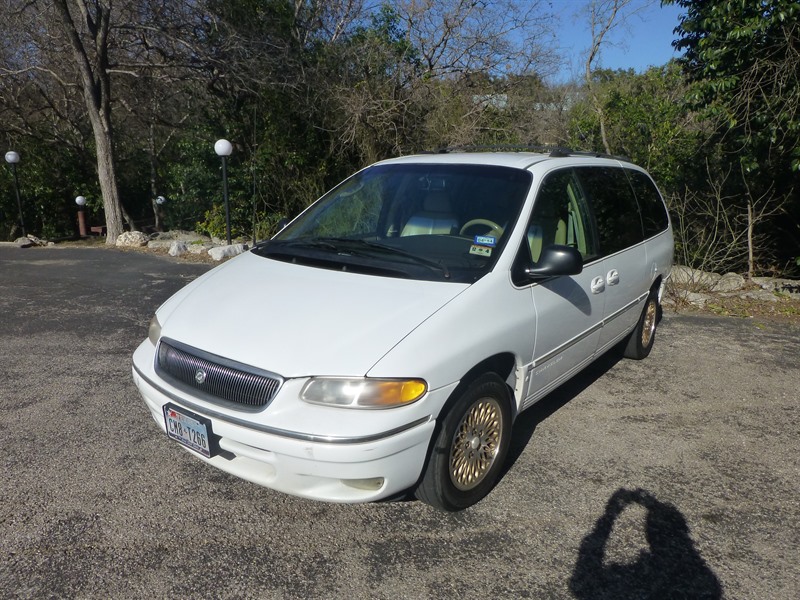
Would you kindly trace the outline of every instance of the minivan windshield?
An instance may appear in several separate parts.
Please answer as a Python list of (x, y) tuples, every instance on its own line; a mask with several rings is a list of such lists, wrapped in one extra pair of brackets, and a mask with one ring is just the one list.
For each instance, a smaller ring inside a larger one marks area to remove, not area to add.
[(531, 173), (520, 169), (484, 165), (403, 163), (372, 166), (351, 177), (325, 195), (271, 240), (256, 247), (253, 252), (263, 257), (316, 267), (415, 279), (472, 283), (491, 270), (519, 216), (531, 183)]

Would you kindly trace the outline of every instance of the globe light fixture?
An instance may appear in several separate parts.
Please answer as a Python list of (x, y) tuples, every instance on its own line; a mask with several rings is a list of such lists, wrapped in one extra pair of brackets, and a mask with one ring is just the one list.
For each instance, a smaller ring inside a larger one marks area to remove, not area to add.
[(229, 199), (228, 195), (227, 174), (227, 166), (226, 161), (227, 157), (231, 155), (233, 148), (231, 143), (225, 139), (221, 139), (216, 141), (214, 148), (217, 155), (221, 157), (222, 163), (223, 185), (223, 191), (225, 211), (227, 244), (231, 246), (230, 218)]
[(79, 233), (80, 237), (87, 237), (87, 232), (85, 214), (84, 208), (86, 204), (86, 199), (84, 196), (80, 195), (75, 198), (75, 202), (78, 207), (78, 221)]
[(17, 164), (20, 160), (20, 155), (15, 151), (8, 151), (5, 155), (6, 162), (11, 165), (14, 181), (16, 197), (18, 208), (20, 226), (22, 231), (22, 236), (26, 237), (26, 233), (22, 210), (18, 179), (16, 167)]

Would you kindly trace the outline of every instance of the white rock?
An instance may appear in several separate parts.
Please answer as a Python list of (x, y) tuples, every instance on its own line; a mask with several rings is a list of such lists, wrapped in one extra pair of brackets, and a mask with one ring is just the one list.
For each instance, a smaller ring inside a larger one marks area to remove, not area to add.
[(710, 288), (721, 279), (721, 275), (714, 273), (706, 272), (681, 265), (673, 265), (671, 272), (671, 278), (672, 282), (682, 287), (690, 287), (696, 289), (706, 289)]
[(740, 290), (745, 287), (746, 281), (744, 277), (735, 273), (727, 273), (712, 285), (710, 289), (716, 292), (731, 292)]
[(154, 250), (163, 249), (169, 249), (173, 246), (174, 241), (167, 239), (158, 239), (154, 240), (150, 240), (147, 244), (148, 249), (156, 249)]
[(755, 290), (742, 294), (740, 297), (744, 299), (748, 299), (757, 301), (762, 302), (770, 302), (774, 303), (778, 301), (778, 297), (774, 293), (764, 290)]
[(228, 246), (220, 246), (209, 249), (208, 254), (216, 261), (220, 261), (224, 258), (236, 256), (243, 253), (248, 247), (244, 244), (233, 244)]
[(177, 241), (172, 242), (172, 244), (168, 252), (170, 256), (178, 257), (188, 252), (186, 243), (182, 241)]
[(160, 242), (169, 241), (167, 242), (178, 241), (182, 241), (188, 244), (194, 242), (210, 242), (210, 238), (206, 236), (190, 231), (174, 230), (173, 231), (159, 232), (150, 237), (154, 240)]
[(188, 244), (187, 247), (189, 254), (195, 254), (199, 255), (203, 254), (207, 254), (209, 249), (213, 247), (211, 244)]
[(695, 306), (702, 307), (706, 304), (711, 300), (711, 296), (706, 294), (691, 292), (687, 292), (684, 297), (687, 302)]
[(134, 231), (132, 232), (124, 232), (116, 238), (115, 245), (119, 247), (139, 247), (147, 245), (150, 236), (138, 231)]

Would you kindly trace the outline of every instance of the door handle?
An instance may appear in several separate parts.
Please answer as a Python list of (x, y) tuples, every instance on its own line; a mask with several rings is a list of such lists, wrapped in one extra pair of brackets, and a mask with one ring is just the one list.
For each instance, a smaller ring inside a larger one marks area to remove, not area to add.
[(608, 285), (615, 285), (619, 283), (619, 272), (615, 269), (608, 271), (607, 278)]
[(603, 278), (598, 276), (594, 278), (591, 282), (591, 290), (593, 294), (598, 294), (603, 292), (605, 288), (605, 282)]

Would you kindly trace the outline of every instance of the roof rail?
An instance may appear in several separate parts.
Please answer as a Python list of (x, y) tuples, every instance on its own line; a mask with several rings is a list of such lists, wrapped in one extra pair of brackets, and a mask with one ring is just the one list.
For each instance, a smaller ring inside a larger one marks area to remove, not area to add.
[(464, 145), (460, 146), (453, 146), (441, 148), (435, 151), (435, 153), (466, 152), (497, 152), (501, 151), (508, 152), (525, 152), (548, 153), (555, 156), (565, 156), (572, 152), (570, 149), (555, 145)]
[(605, 153), (588, 151), (572, 151), (569, 155), (578, 156), (584, 156), (598, 158), (604, 158), (617, 160), (625, 162), (633, 162), (628, 156), (614, 155)]
[(445, 154), (453, 152), (529, 152), (548, 154), (554, 158), (562, 158), (572, 156), (581, 156), (612, 159), (627, 162), (632, 162), (629, 157), (608, 154), (600, 152), (573, 150), (567, 147), (555, 145), (463, 145), (461, 146), (452, 146), (440, 148), (432, 152), (422, 152), (424, 153)]

